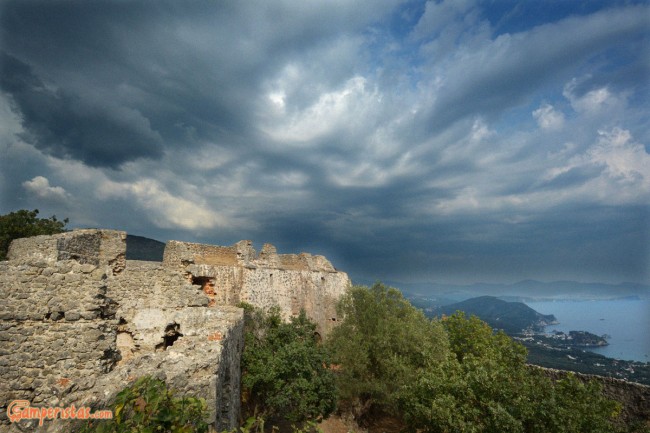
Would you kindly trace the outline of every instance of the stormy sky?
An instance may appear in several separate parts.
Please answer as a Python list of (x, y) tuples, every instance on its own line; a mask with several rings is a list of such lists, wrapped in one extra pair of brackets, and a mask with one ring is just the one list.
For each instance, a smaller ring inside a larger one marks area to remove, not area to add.
[(425, 1), (369, 0), (340, 1), (1, 1), (0, 7), (0, 213), (38, 208), (43, 216), (69, 217), (72, 227), (110, 227), (164, 241), (172, 239), (227, 245), (250, 238), (258, 249), (268, 241), (284, 253), (306, 251), (324, 255), (354, 279), (452, 283), (511, 282), (523, 279), (650, 283), (650, 130), (649, 126), (650, 8), (645, 1), (543, 1), (485, 0)]

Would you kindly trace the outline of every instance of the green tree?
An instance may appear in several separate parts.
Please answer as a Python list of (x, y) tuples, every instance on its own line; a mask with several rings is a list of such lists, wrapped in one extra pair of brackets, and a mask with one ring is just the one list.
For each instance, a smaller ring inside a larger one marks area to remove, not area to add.
[(602, 386), (596, 381), (583, 382), (570, 372), (567, 377), (557, 382), (554, 387), (557, 402), (555, 416), (556, 420), (561, 421), (563, 430), (557, 431), (568, 432), (578, 431), (583, 432), (609, 432), (614, 431), (612, 420), (616, 419), (620, 412), (620, 404), (602, 397)]
[(526, 364), (526, 349), (501, 332), (495, 334), (489, 326), (474, 316), (467, 319), (463, 313), (456, 313), (442, 322), (448, 334), (452, 353), (445, 363), (423, 372), (417, 379), (404, 389), (400, 401), (405, 420), (410, 428), (425, 432), (479, 432), (554, 433), (583, 432), (602, 433), (615, 431), (615, 426), (612, 422), (618, 414), (618, 404), (604, 397), (597, 383), (584, 384), (571, 376), (554, 384), (540, 369), (532, 368)]
[(509, 337), (502, 331), (495, 332), (489, 325), (473, 315), (468, 318), (462, 311), (446, 318), (442, 322), (447, 333), (450, 344), (450, 349), (461, 363), (466, 359), (492, 360), (509, 365), (525, 366), (527, 357), (527, 352), (526, 348)]
[(112, 407), (114, 419), (106, 420), (88, 421), (79, 429), (77, 433), (146, 433), (163, 432), (186, 433), (208, 433), (208, 424), (204, 421), (207, 416), (206, 406), (203, 400), (191, 397), (176, 397), (163, 381), (149, 377), (144, 377), (139, 379), (132, 385), (121, 391), (116, 397)]
[(334, 377), (330, 367), (330, 359), (324, 347), (317, 342), (316, 325), (308, 319), (304, 311), (287, 323), (283, 321), (278, 308), (272, 308), (268, 313), (248, 307), (245, 310), (246, 323), (244, 352), (242, 359), (242, 380), (244, 404), (254, 416), (285, 419), (294, 422), (313, 420), (320, 416), (326, 417), (336, 409), (336, 391)]
[(378, 283), (371, 288), (355, 286), (344, 296), (339, 305), (339, 312), (345, 319), (334, 329), (328, 341), (335, 362), (340, 365), (337, 382), (342, 402), (350, 408), (355, 408), (358, 416), (376, 409), (399, 418), (398, 397), (405, 384), (413, 383), (422, 372), (430, 370), (446, 359), (449, 352), (447, 339), (440, 322), (428, 320), (421, 311), (413, 307), (397, 290)]
[(47, 218), (38, 218), (39, 211), (36, 209), (32, 211), (21, 210), (0, 216), (0, 260), (5, 260), (11, 240), (39, 235), (49, 235), (64, 232), (69, 219), (59, 220), (54, 216)]

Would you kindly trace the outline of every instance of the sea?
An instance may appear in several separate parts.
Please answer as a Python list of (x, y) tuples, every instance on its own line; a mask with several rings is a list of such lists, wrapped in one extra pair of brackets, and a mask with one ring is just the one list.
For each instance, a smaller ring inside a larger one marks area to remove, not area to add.
[(559, 324), (547, 326), (545, 330), (548, 334), (555, 330), (567, 333), (572, 330), (581, 331), (587, 331), (600, 336), (607, 334), (608, 346), (586, 349), (610, 358), (631, 361), (650, 362), (650, 300), (594, 300), (590, 301), (556, 300), (557, 301), (524, 302), (530, 307), (542, 314), (554, 314)]

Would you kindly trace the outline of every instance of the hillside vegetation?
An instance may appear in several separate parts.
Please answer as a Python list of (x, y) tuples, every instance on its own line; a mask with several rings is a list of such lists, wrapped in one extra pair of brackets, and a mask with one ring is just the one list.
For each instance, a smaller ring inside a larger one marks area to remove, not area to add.
[[(324, 343), (320, 341), (315, 325), (303, 313), (288, 322), (283, 322), (278, 310), (260, 311), (245, 304), (245, 345), (242, 366), (242, 392), (243, 426), (230, 433), (275, 431), (300, 433), (318, 431), (316, 423), (335, 411), (354, 418), (363, 427), (388, 418), (390, 427), (381, 429), (386, 432), (448, 433), (453, 432), (484, 433), (580, 433), (647, 432), (647, 425), (624, 426), (619, 420), (620, 404), (604, 397), (598, 382), (583, 383), (571, 374), (554, 382), (539, 369), (527, 367), (526, 349), (501, 331), (497, 332), (476, 317), (457, 313), (443, 319), (430, 319), (404, 299), (398, 290), (376, 284), (372, 287), (352, 287), (340, 302), (339, 309), (345, 318)], [(188, 413), (183, 407), (198, 410), (202, 407), (199, 400), (175, 401), (163, 387), (157, 385), (154, 391), (126, 389), (113, 406), (116, 413), (124, 408), (114, 421), (86, 424), (84, 432), (202, 431), (197, 412)]]
[(526, 349), (502, 332), (497, 332), (476, 317), (457, 313), (443, 319), (430, 319), (404, 299), (398, 290), (376, 283), (372, 288), (354, 286), (340, 302), (339, 309), (344, 319), (323, 344), (319, 345), (306, 318), (302, 316), (283, 326), (273, 312), (270, 316), (259, 315), (247, 325), (247, 344), (243, 367), (244, 396), (247, 403), (254, 401), (252, 415), (272, 416), (273, 422), (281, 422), (284, 415), (290, 421), (319, 419), (330, 414), (336, 399), (339, 412), (351, 415), (363, 426), (382, 418), (390, 418), (396, 431), (525, 433), (600, 432), (630, 431), (617, 424), (620, 405), (604, 397), (597, 382), (584, 384), (571, 375), (554, 383), (538, 369), (532, 369), (526, 365)]

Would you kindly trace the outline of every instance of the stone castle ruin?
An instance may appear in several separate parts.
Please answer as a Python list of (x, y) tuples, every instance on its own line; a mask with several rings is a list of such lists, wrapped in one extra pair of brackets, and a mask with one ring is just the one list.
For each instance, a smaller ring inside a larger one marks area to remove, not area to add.
[[(20, 239), (11, 244), (7, 260), (0, 265), (0, 431), (31, 431), (38, 426), (38, 420), (9, 423), (7, 407), (13, 400), (26, 400), (36, 407), (90, 407), (94, 410), (106, 408), (115, 394), (141, 376), (150, 375), (164, 379), (181, 394), (196, 396), (206, 399), (211, 427), (218, 431), (235, 427), (239, 416), (240, 357), (243, 346), (243, 310), (235, 306), (242, 301), (263, 308), (278, 305), (285, 319), (298, 314), (302, 308), (316, 324), (319, 333), (327, 334), (337, 320), (335, 304), (351, 284), (348, 275), (338, 271), (323, 256), (278, 254), (272, 245), (266, 244), (258, 254), (248, 240), (226, 247), (171, 241), (166, 244), (163, 262), (126, 261), (126, 233), (112, 230), (77, 230), (61, 234)], [(39, 431), (48, 432), (69, 431), (69, 422), (46, 420)]]

